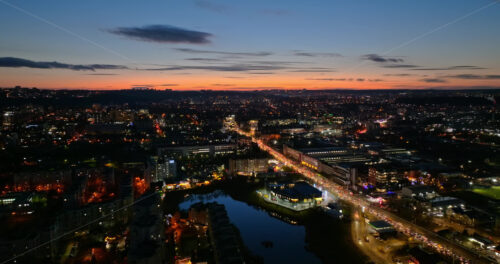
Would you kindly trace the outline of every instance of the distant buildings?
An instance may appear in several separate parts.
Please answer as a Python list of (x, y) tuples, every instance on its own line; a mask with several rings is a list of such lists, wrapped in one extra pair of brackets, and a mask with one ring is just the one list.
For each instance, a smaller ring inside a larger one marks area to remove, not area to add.
[[(198, 92), (130, 91), (82, 91), (26, 89), (18, 88), (0, 89), (1, 107), (0, 150), (5, 158), (1, 164), (0, 215), (9, 221), (44, 216), (45, 227), (35, 232), (16, 229), (13, 237), (1, 236), (0, 241), (0, 259), (40, 245), (39, 255), (59, 256), (67, 247), (65, 239), (57, 239), (76, 228), (99, 235), (125, 226), (129, 233), (127, 249), (123, 254), (130, 263), (160, 263), (164, 260), (162, 218), (156, 198), (132, 207), (135, 198), (144, 198), (150, 186), (159, 187), (166, 181), (165, 191), (186, 190), (224, 179), (225, 174), (252, 176), (269, 171), (268, 157), (254, 153), (255, 143), (251, 138), (236, 135), (235, 130), (239, 128), (249, 131), (279, 151), (283, 143), (283, 154), (300, 164), (353, 191), (362, 199), (382, 201), (382, 196), (397, 214), (403, 214), (403, 209), (436, 217), (443, 221), (458, 223), (485, 232), (491, 232), (500, 203), (496, 191), (500, 183), (500, 178), (496, 177), (499, 129), (499, 122), (491, 117), (498, 114), (498, 106), (470, 103), (496, 92), (443, 92), (439, 91), (399, 92), (268, 91), (235, 93), (211, 91)], [(218, 263), (240, 262), (243, 247), (222, 206), (214, 205), (209, 209), (193, 207), (189, 212), (190, 225), (203, 225), (202, 233), (211, 225), (210, 233)], [(306, 210), (322, 203), (322, 192), (303, 182), (267, 185), (265, 190), (258, 191), (265, 201), (296, 211)], [(369, 227), (379, 235), (391, 230), (386, 223), (371, 222)], [(413, 259), (422, 263), (429, 259), (426, 252), (415, 250)], [(491, 248), (488, 242), (478, 237), (471, 237), (471, 241), (484, 248)], [(330, 204), (330, 213), (341, 216), (340, 207)], [(439, 154), (437, 158), (413, 155), (417, 152)], [(462, 198), (451, 197), (456, 191), (464, 191)], [(402, 197), (403, 203), (391, 202)], [(45, 206), (45, 202), (62, 206)], [(438, 191), (448, 196), (439, 196)]]
[(403, 197), (412, 199), (418, 202), (427, 212), (427, 214), (434, 216), (443, 217), (447, 212), (450, 213), (449, 209), (456, 208), (460, 208), (465, 209), (465, 202), (455, 197), (439, 196), (436, 192), (434, 187), (425, 185), (418, 185), (414, 186), (409, 186), (405, 187), (401, 190), (401, 194)]
[(185, 156), (208, 155), (212, 156), (219, 155), (223, 155), (232, 154), (236, 152), (237, 146), (233, 144), (224, 144), (220, 145), (186, 146), (172, 147), (167, 147), (163, 149), (164, 153), (168, 153), (177, 156)]
[(168, 181), (168, 180), (177, 178), (177, 164), (175, 160), (173, 159), (169, 159), (165, 156), (164, 156), (160, 158), (157, 158), (155, 163), (154, 164), (154, 168), (156, 177), (156, 181)]
[(437, 194), (434, 187), (423, 185), (414, 185), (416, 186), (411, 186), (403, 187), (401, 192), (403, 196), (403, 197), (415, 199), (424, 201), (434, 199), (437, 195)]
[(14, 116), (14, 112), (12, 111), (4, 111), (2, 117), (2, 128), (3, 130), (7, 130), (11, 129), (14, 125), (15, 123)]
[(253, 135), (255, 135), (258, 130), (259, 126), (259, 121), (257, 120), (251, 120), (249, 121), (250, 133)]
[(426, 206), (428, 211), (431, 215), (438, 216), (443, 216), (447, 209), (456, 208), (465, 208), (465, 204), (462, 200), (455, 197), (442, 196), (438, 196), (434, 198), (425, 203)]
[(234, 175), (255, 176), (259, 173), (266, 173), (269, 169), (269, 159), (229, 159), (229, 174)]

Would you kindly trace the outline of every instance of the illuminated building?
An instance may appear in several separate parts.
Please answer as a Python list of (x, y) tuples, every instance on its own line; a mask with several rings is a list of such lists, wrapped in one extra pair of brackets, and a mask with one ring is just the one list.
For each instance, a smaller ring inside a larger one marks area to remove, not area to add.
[(322, 193), (318, 190), (306, 182), (301, 181), (295, 183), (273, 184), (268, 184), (267, 188), (263, 190), (258, 191), (259, 195), (264, 198), (265, 201), (279, 205), (295, 211), (299, 211), (308, 209), (314, 207), (318, 205), (322, 202)]
[(393, 226), (389, 223), (383, 220), (379, 220), (377, 221), (373, 221), (369, 222), (370, 231), (374, 233), (377, 236), (385, 236), (396, 233), (396, 231)]
[(493, 250), (495, 247), (495, 243), (489, 239), (485, 237), (481, 236), (477, 234), (474, 234), (474, 235), (468, 238), (468, 240), (480, 246), (481, 248), (486, 249)]
[(326, 155), (339, 154), (346, 153), (346, 150), (342, 148), (308, 148), (303, 150), (307, 152), (305, 152), (290, 147), (286, 145), (283, 145), (283, 154), (295, 160), (299, 161), (301, 165), (308, 167), (317, 171), (325, 174), (337, 183), (344, 186), (349, 186), (355, 182), (357, 171), (355, 167), (348, 164), (334, 164), (328, 165), (324, 163), (315, 157)]
[(159, 180), (163, 180), (175, 178), (177, 177), (177, 165), (175, 160), (171, 159), (163, 159), (159, 160), (156, 167), (156, 171), (158, 179)]
[(447, 209), (455, 208), (459, 207), (460, 208), (465, 208), (465, 205), (463, 201), (455, 197), (441, 196), (437, 196), (439, 197), (434, 198), (427, 203), (428, 209), (428, 211), (432, 214), (436, 216), (443, 216)]
[(12, 128), (14, 125), (14, 112), (10, 111), (5, 111), (3, 114), (2, 123), (2, 127), (4, 130), (8, 130)]
[(256, 131), (258, 131), (258, 120), (250, 120), (249, 123), (250, 129), (250, 133), (253, 135), (255, 135)]
[(207, 155), (213, 156), (218, 155), (224, 155), (231, 154), (235, 153), (237, 146), (233, 144), (222, 144), (220, 145), (213, 145), (191, 146), (167, 147), (163, 149), (164, 153), (168, 153), (174, 155), (186, 156)]
[(419, 200), (429, 200), (435, 198), (437, 195), (434, 188), (430, 186), (422, 185), (417, 185), (415, 186), (411, 186), (403, 187), (401, 192), (404, 197), (411, 198)]
[(391, 168), (385, 167), (370, 167), (368, 171), (368, 181), (371, 185), (375, 186), (378, 192), (386, 192), (390, 186), (398, 183), (400, 179), (399, 175), (397, 171)]
[(262, 173), (267, 172), (269, 168), (268, 159), (229, 159), (229, 173), (234, 174), (250, 176), (256, 176), (257, 173)]
[(223, 130), (226, 131), (232, 131), (237, 128), (237, 124), (235, 120), (235, 115), (230, 115), (225, 118), (223, 124)]

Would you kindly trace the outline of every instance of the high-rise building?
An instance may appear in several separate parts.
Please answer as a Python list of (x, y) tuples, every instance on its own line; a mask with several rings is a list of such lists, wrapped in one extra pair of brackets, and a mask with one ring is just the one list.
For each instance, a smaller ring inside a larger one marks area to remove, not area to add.
[(250, 128), (250, 132), (253, 136), (258, 130), (258, 120), (250, 120), (249, 123)]
[(157, 167), (157, 177), (162, 180), (170, 179), (178, 177), (177, 176), (177, 166), (175, 160), (171, 159), (163, 159), (158, 162)]
[(2, 128), (5, 130), (7, 130), (13, 127), (14, 125), (14, 112), (10, 111), (6, 111), (3, 113), (2, 124)]

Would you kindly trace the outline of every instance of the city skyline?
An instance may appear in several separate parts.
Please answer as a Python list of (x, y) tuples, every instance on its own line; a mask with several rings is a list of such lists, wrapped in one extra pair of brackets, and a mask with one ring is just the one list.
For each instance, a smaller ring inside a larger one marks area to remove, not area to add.
[(409, 1), (372, 2), (322, 1), (254, 1), (246, 3), (236, 3), (229, 1), (158, 1), (150, 5), (118, 1), (73, 3), (1, 0), (0, 5), (0, 34), (4, 37), (0, 47), (0, 87), (22, 86), (55, 89), (127, 89), (138, 87), (161, 89), (186, 90), (335, 89), (499, 89), (500, 71), (498, 47), (500, 43), (498, 6), (497, 1), (422, 1), (417, 4)]

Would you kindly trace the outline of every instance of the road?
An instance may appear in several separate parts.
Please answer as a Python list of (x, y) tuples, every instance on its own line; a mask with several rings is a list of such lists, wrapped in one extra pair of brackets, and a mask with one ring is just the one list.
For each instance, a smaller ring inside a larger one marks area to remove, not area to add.
[(297, 162), (288, 158), (278, 151), (268, 145), (262, 140), (238, 128), (236, 132), (240, 134), (251, 138), (253, 142), (257, 144), (260, 149), (267, 152), (276, 159), (304, 176), (316, 184), (336, 195), (341, 199), (353, 205), (362, 207), (371, 214), (392, 224), (396, 230), (409, 236), (442, 254), (454, 259), (458, 263), (495, 263), (487, 259), (464, 247), (442, 237), (433, 232), (408, 221), (394, 214), (376, 206), (367, 201), (362, 197), (349, 191), (345, 188), (335, 183), (309, 168), (301, 165)]
[(359, 208), (353, 211), (351, 225), (351, 235), (354, 243), (357, 243), (358, 248), (375, 263), (380, 264), (393, 263), (392, 259), (393, 255), (392, 252), (383, 252), (378, 249), (386, 247), (370, 235), (367, 229), (366, 223)]

